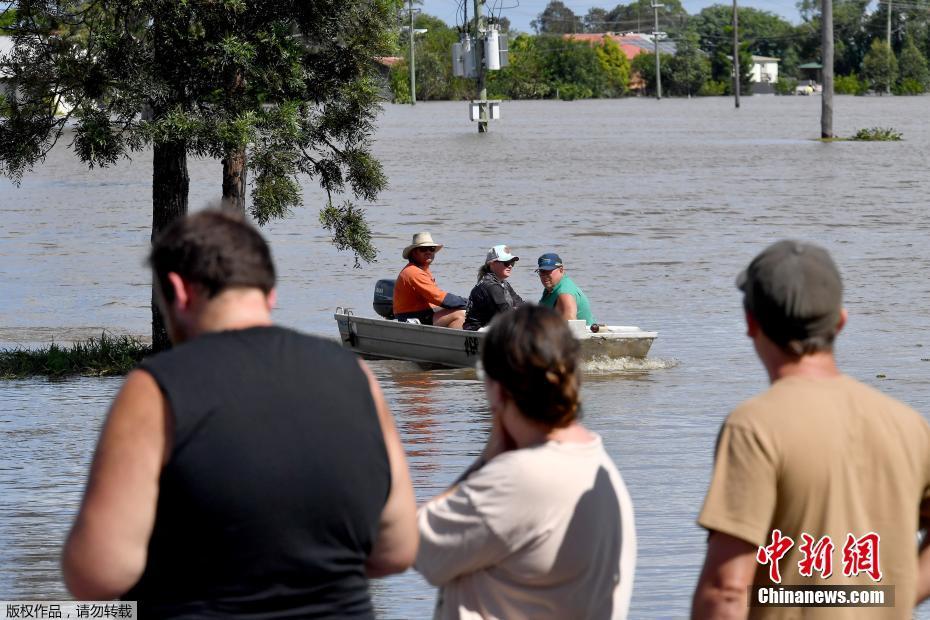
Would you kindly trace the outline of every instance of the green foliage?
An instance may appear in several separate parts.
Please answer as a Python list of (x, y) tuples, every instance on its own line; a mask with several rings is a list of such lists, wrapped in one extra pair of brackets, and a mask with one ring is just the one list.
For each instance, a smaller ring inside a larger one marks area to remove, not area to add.
[[(15, 45), (8, 68), (16, 95), (10, 98), (7, 118), (0, 119), (0, 172), (17, 181), (45, 157), (70, 122), (75, 126), (74, 154), (90, 166), (109, 166), (128, 154), (156, 145), (179, 144), (190, 154), (222, 158), (247, 149), (252, 179), (252, 213), (260, 223), (279, 216), (302, 203), (298, 177), (310, 177), (330, 193), (350, 193), (369, 201), (385, 183), (378, 164), (367, 155), (379, 100), (372, 57), (389, 55), (395, 48), (393, 23), (399, 0), (342, 0), (335, 2), (212, 0), (57, 0), (19, 0), (11, 30)], [(65, 115), (55, 115), (59, 98), (74, 107)]]
[[(415, 19), (415, 29), (427, 29), (426, 33), (415, 36), (416, 94), (417, 101), (466, 99), (473, 96), (474, 85), (473, 81), (452, 77), (451, 46), (458, 41), (458, 33), (453, 29), (448, 27), (441, 19), (425, 14), (419, 14)], [(395, 103), (410, 103), (409, 74), (409, 37), (401, 37), (400, 55), (404, 59), (392, 68), (390, 80), (392, 87), (396, 87), (394, 91)]]
[(531, 23), (531, 27), (539, 34), (554, 34), (579, 33), (584, 31), (582, 18), (578, 16), (560, 0), (550, 0), (542, 12)]
[(550, 93), (558, 93), (559, 98), (584, 98), (612, 96), (612, 80), (616, 78), (616, 74), (610, 75), (604, 70), (596, 48), (585, 42), (572, 41), (553, 36), (539, 36), (536, 41), (536, 46), (545, 77), (550, 87)]
[[(740, 41), (746, 44), (751, 54), (784, 58), (794, 46), (795, 30), (790, 23), (773, 13), (741, 5), (738, 10)], [(697, 37), (700, 48), (712, 55), (720, 49), (728, 54), (732, 54), (732, 28), (733, 10), (731, 5), (716, 4), (703, 9), (689, 20), (688, 31)]]
[(405, 59), (393, 65), (389, 72), (389, 86), (393, 95), (393, 103), (404, 104), (409, 104), (411, 100), (409, 73), (409, 66)]
[(871, 128), (861, 129), (850, 139), (857, 141), (901, 141), (903, 137), (901, 133), (892, 128), (873, 127)]
[(8, 2), (4, 2), (5, 6), (0, 12), (0, 36), (7, 33), (2, 31), (8, 28), (16, 22), (16, 9), (12, 7), (12, 4)]
[(369, 263), (377, 258), (377, 251), (373, 245), (371, 232), (366, 220), (364, 212), (348, 201), (337, 207), (331, 203), (320, 212), (320, 221), (324, 229), (332, 232), (332, 243), (340, 250), (352, 249), (355, 254), (355, 267), (360, 267), (359, 258)]
[(899, 73), (899, 80), (898, 87), (895, 91), (896, 94), (916, 95), (925, 92), (930, 77), (927, 60), (915, 44), (913, 38), (908, 37), (898, 59)]
[(690, 96), (699, 94), (702, 87), (711, 76), (711, 68), (709, 58), (698, 48), (698, 39), (696, 35), (690, 34), (679, 40), (676, 53), (669, 62), (669, 74), (668, 91), (670, 95)]
[[(867, 27), (871, 12), (876, 15), (882, 11), (869, 12), (870, 0), (833, 0), (833, 14), (835, 49), (834, 71), (838, 75), (845, 75), (860, 71), (863, 59), (868, 50), (872, 38), (876, 33), (868, 34)], [(798, 8), (804, 23), (798, 27), (796, 43), (800, 57), (806, 60), (817, 60), (821, 58), (820, 42), (821, 22), (820, 12), (821, 0), (799, 0)], [(884, 33), (884, 25), (880, 29)]]
[(868, 91), (868, 84), (863, 81), (855, 74), (851, 74), (846, 76), (837, 76), (834, 80), (834, 91), (836, 94), (859, 95), (865, 95)]
[(594, 48), (602, 71), (606, 81), (606, 89), (601, 95), (608, 97), (618, 97), (627, 93), (630, 76), (630, 62), (620, 47), (613, 39), (605, 37), (602, 44)]
[(509, 42), (509, 65), (501, 70), (489, 73), (487, 81), (489, 96), (496, 98), (525, 99), (534, 99), (547, 97), (554, 91), (548, 80), (544, 55), (537, 42), (539, 38), (522, 34)]
[[(640, 53), (632, 60), (632, 68), (634, 73), (638, 73), (645, 83), (644, 94), (654, 96), (656, 92), (655, 54), (651, 53)], [(660, 52), (660, 65), (661, 77), (663, 85), (668, 85), (671, 81), (671, 76), (670, 71), (671, 67), (672, 55)]]
[[(571, 98), (619, 96), (628, 92), (629, 78), (624, 84), (622, 50), (613, 48), (613, 41), (593, 48), (593, 55), (584, 50), (580, 42), (567, 42), (560, 36), (542, 34), (538, 36), (520, 35), (510, 41), (510, 66), (486, 75), (490, 97), (517, 99), (552, 97)], [(676, 41), (679, 50), (675, 57), (663, 56), (662, 89), (672, 96), (732, 94), (732, 6), (721, 4), (708, 7), (690, 17), (677, 0), (668, 1), (660, 14), (660, 28), (668, 31)], [(798, 65), (820, 56), (819, 0), (802, 0), (799, 7), (807, 22), (796, 27), (770, 12), (740, 6), (740, 74), (741, 94), (751, 94), (752, 54), (780, 57), (780, 81), (774, 85), (777, 93), (793, 94), (796, 78), (811, 76), (799, 74)], [(836, 91), (860, 94), (872, 83), (859, 71), (871, 38), (863, 38), (866, 26), (871, 27), (873, 18), (866, 12), (867, 0), (833, 0), (836, 29), (836, 72), (851, 78), (838, 78)], [(927, 63), (919, 45), (930, 46), (930, 12), (926, 15), (904, 6), (900, 12), (907, 15), (907, 31), (917, 33), (912, 44), (905, 42), (901, 51), (901, 74), (892, 87), (899, 93), (920, 92), (917, 83), (925, 83), (921, 69)], [(629, 5), (618, 5), (610, 10), (592, 6), (583, 20), (585, 32), (626, 31), (651, 22), (650, 0), (637, 0)], [(574, 31), (579, 32), (577, 16), (563, 4), (551, 2), (538, 21), (544, 32)], [(444, 73), (452, 72), (447, 53), (458, 35), (434, 17), (422, 16), (418, 25), (450, 37), (434, 50)], [(629, 74), (640, 74), (647, 83), (646, 92), (655, 93), (654, 56), (642, 53), (629, 64)], [(442, 98), (453, 99), (472, 96), (473, 81), (447, 78)], [(401, 62), (390, 75), (396, 101), (404, 101), (408, 92), (406, 66)], [(427, 46), (428, 35), (418, 43), (418, 98), (424, 98), (420, 85), (429, 62), (420, 63), (421, 46)], [(709, 64), (710, 75), (701, 79)]]
[(566, 101), (570, 101), (578, 99), (583, 99), (592, 98), (594, 93), (592, 92), (590, 88), (570, 83), (561, 83), (556, 88), (556, 92), (559, 99)]
[[(722, 82), (727, 85), (727, 94), (733, 94), (733, 59), (728, 55), (731, 50), (724, 48), (718, 48), (711, 57), (711, 80)], [(752, 86), (751, 80), (752, 60), (747, 45), (742, 44), (739, 52), (740, 72), (740, 92), (744, 95), (750, 95)]]
[(590, 33), (599, 33), (612, 30), (608, 27), (608, 11), (599, 7), (591, 7), (583, 19), (584, 31)]
[(862, 76), (874, 91), (883, 93), (895, 83), (898, 71), (897, 61), (893, 52), (885, 42), (875, 38), (872, 43), (871, 48), (864, 58), (862, 66)]
[[(628, 4), (618, 4), (606, 14), (605, 21), (597, 31), (604, 32), (652, 31), (653, 13), (651, 0), (633, 0)], [(677, 39), (687, 29), (690, 17), (679, 0), (663, 0), (659, 15), (659, 29), (666, 32), (673, 39)]]
[(899, 81), (891, 91), (896, 95), (902, 95), (906, 96), (919, 95), (925, 93), (927, 89), (926, 84), (915, 79), (911, 78), (906, 78)]
[(131, 336), (113, 336), (103, 332), (99, 338), (93, 338), (75, 343), (69, 347), (63, 347), (53, 343), (47, 347), (35, 350), (18, 348), (0, 350), (0, 379), (18, 379), (33, 376), (46, 376), (56, 378), (78, 375), (85, 376), (110, 376), (127, 374), (146, 356), (152, 353), (151, 347)]
[(729, 83), (721, 81), (711, 80), (707, 80), (702, 86), (698, 93), (699, 96), (722, 96), (727, 95), (730, 89)]
[(775, 93), (779, 95), (794, 95), (798, 84), (798, 80), (790, 77), (779, 77), (779, 79), (774, 85)]

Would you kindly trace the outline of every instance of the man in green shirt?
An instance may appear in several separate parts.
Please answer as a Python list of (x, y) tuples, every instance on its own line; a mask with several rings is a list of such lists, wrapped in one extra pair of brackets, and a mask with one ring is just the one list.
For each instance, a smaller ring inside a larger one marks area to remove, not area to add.
[(591, 312), (589, 300), (579, 287), (564, 272), (564, 267), (561, 259), (557, 253), (546, 253), (539, 257), (537, 272), (545, 289), (538, 304), (555, 309), (564, 319), (569, 320), (583, 319), (589, 327), (596, 322)]

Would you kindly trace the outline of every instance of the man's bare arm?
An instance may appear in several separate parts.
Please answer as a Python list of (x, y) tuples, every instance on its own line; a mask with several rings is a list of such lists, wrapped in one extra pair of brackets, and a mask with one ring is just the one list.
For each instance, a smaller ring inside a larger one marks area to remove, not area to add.
[(65, 583), (75, 598), (86, 600), (107, 600), (119, 597), (135, 584), (142, 575), (147, 559), (147, 549), (155, 518), (160, 474), (169, 452), (172, 420), (168, 407), (153, 377), (145, 371), (138, 370), (130, 373), (112, 405), (100, 436), (81, 507), (63, 550), (62, 565)]
[(577, 320), (577, 302), (573, 294), (563, 293), (558, 296), (556, 303), (556, 309), (564, 320)]
[(415, 560), (419, 541), (416, 514), (415, 498), (402, 444), (378, 382), (365, 364), (360, 361), (360, 365), (367, 376), (383, 433), (391, 471), (391, 490), (381, 515), (378, 537), (366, 563), (366, 574), (370, 577), (379, 577), (401, 572), (412, 566)]
[(704, 566), (695, 591), (692, 607), (692, 618), (696, 620), (713, 619), (717, 620), (730, 619), (745, 619), (748, 614), (747, 588), (751, 585), (756, 569), (756, 547), (738, 538), (718, 532), (711, 532)]

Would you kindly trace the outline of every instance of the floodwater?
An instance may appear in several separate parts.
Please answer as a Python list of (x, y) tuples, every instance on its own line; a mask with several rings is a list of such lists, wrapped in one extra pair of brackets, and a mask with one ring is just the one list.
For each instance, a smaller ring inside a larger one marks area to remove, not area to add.
[[(737, 111), (727, 99), (554, 102), (503, 102), (503, 118), (481, 136), (468, 121), (464, 102), (385, 107), (374, 144), (392, 185), (367, 209), (381, 254), (378, 263), (355, 269), (351, 256), (333, 250), (316, 220), (322, 194), (307, 182), (304, 208), (266, 228), (280, 269), (279, 323), (335, 338), (334, 309), (343, 305), (369, 315), (374, 280), (394, 276), (403, 264), (399, 254), (414, 232), (428, 229), (444, 247), (433, 268), (442, 287), (467, 295), (488, 247), (508, 242), (522, 258), (511, 280), (519, 294), (532, 300), (540, 292), (532, 261), (544, 251), (559, 251), (574, 279), (586, 290), (600, 322), (637, 325), (660, 333), (647, 364), (600, 367), (589, 372), (583, 392), (586, 423), (600, 434), (625, 479), (635, 504), (639, 551), (631, 618), (685, 617), (704, 552), (705, 534), (695, 523), (711, 470), (714, 441), (721, 420), (735, 404), (765, 387), (765, 376), (745, 335), (735, 274), (765, 245), (784, 236), (818, 241), (831, 249), (845, 277), (850, 322), (839, 340), (838, 358), (846, 372), (907, 402), (925, 414), (930, 411), (930, 295), (928, 225), (930, 138), (926, 98), (837, 98), (835, 128), (841, 136), (875, 125), (892, 126), (905, 135), (902, 143), (821, 143), (810, 139), (819, 136), (820, 98), (748, 97)], [(113, 168), (88, 172), (61, 146), (18, 189), (0, 180), (0, 344), (47, 342), (111, 331), (144, 335), (148, 331), (149, 277), (142, 265), (150, 230), (151, 154), (143, 153)], [(60, 545), (75, 512), (99, 425), (120, 379), (82, 379), (54, 382), (36, 379), (0, 383), (0, 599), (65, 598), (57, 565)], [(489, 420), (480, 384), (471, 371), (422, 371), (404, 362), (374, 362), (409, 454), (418, 499), (425, 500), (445, 488), (481, 449)], [(376, 605), (384, 618), (428, 618), (435, 593), (414, 571), (372, 583)], [(220, 190), (219, 165), (208, 160), (191, 162), (191, 206), (202, 207)]]

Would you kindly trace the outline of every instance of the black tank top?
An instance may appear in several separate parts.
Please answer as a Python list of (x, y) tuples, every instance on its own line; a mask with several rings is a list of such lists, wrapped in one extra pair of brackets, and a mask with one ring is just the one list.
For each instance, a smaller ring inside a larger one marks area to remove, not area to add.
[(144, 574), (123, 599), (139, 601), (139, 618), (374, 618), (363, 567), (377, 534), (379, 519), (390, 489), (390, 470), (382, 433), (366, 378), (353, 354), (330, 342), (277, 327), (260, 327), (205, 335), (143, 362), (141, 367), (153, 375), (169, 403), (174, 421), (172, 454), (161, 475), (156, 518)]

